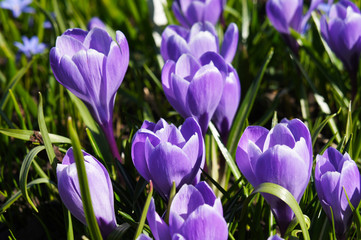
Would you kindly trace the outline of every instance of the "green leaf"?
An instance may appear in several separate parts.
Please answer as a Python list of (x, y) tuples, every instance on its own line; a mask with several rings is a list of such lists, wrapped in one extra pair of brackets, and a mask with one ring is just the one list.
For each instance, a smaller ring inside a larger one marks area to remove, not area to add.
[[(7, 200), (0, 208), (0, 214), (4, 213), (14, 202), (22, 196), (22, 191), (18, 191)], [(39, 178), (37, 179), (36, 179), (27, 184), (27, 189), (28, 189), (35, 185), (43, 183), (53, 184), (55, 187), (55, 183), (53, 183), (50, 179), (44, 178)]]
[[(0, 133), (5, 135), (11, 137), (18, 139), (27, 141), (31, 141), (34, 143), (39, 143), (40, 138), (42, 138), (42, 134), (38, 131), (29, 130), (15, 129), (0, 129)], [(71, 142), (69, 138), (54, 134), (49, 134), (50, 142), (54, 144), (55, 143), (71, 144)]]
[(331, 115), (330, 115), (317, 126), (314, 126), (313, 130), (312, 128), (312, 146), (314, 146), (316, 141), (319, 134), (325, 126), (330, 120), (331, 119), (340, 113), (341, 109), (340, 108), (338, 112)]
[(12, 90), (15, 86), (28, 70), (33, 63), (34, 63), (35, 59), (37, 59), (37, 56), (34, 56), (30, 62), (27, 65), (20, 69), (10, 81), (8, 85), (4, 90), (3, 92), (4, 94), (0, 102), (0, 110), (4, 110), (4, 108), (8, 100), (9, 96), (9, 90)]
[(68, 118), (68, 129), (70, 137), (72, 142), (73, 150), (76, 166), (78, 177), (81, 196), (85, 216), (88, 228), (90, 233), (91, 239), (102, 239), (102, 237), (94, 212), (91, 199), (86, 171), (85, 167), (84, 158), (81, 148), (80, 142), (77, 134), (73, 126), (71, 118)]
[(136, 240), (141, 233), (142, 233), (144, 226), (147, 214), (152, 197), (153, 193), (153, 186), (152, 181), (149, 182), (150, 188), (149, 193), (147, 197), (146, 202), (144, 206), (140, 221), (135, 235), (134, 238), (134, 240)]
[(240, 178), (241, 176), (241, 174), (236, 164), (231, 155), (228, 151), (226, 147), (225, 147), (220, 139), (220, 136), (216, 128), (211, 121), (209, 124), (209, 129), (210, 129), (213, 136), (216, 141), (217, 144), (228, 165), (236, 180)]
[(227, 148), (232, 156), (234, 156), (240, 136), (251, 110), (255, 100), (262, 80), (266, 69), (269, 63), (272, 58), (274, 51), (272, 47), (268, 53), (266, 58), (256, 78), (252, 83), (244, 98), (240, 107), (239, 108), (231, 128), (227, 145)]
[(32, 162), (39, 152), (40, 152), (46, 148), (43, 146), (38, 146), (34, 148), (26, 155), (26, 156), (21, 166), (20, 172), (20, 176), (19, 181), (21, 191), (25, 198), (28, 202), (34, 209), (37, 213), (38, 211), (34, 204), (28, 195), (27, 188), (27, 179), (29, 170)]
[(304, 240), (310, 240), (310, 238), (306, 222), (305, 221), (304, 216), (301, 209), (300, 208), (298, 203), (292, 194), (285, 188), (277, 184), (266, 182), (268, 183), (263, 183), (257, 186), (249, 197), (244, 202), (241, 216), (244, 216), (247, 210), (247, 207), (249, 203), (253, 198), (255, 194), (260, 193), (266, 193), (271, 194), (277, 197), (286, 203), (293, 211), (300, 224), (303, 235)]
[(40, 130), (43, 140), (44, 145), (46, 150), (49, 161), (52, 166), (54, 171), (55, 171), (56, 167), (56, 161), (54, 161), (56, 158), (56, 156), (51, 142), (50, 139), (46, 125), (43, 112), (43, 102), (41, 93), (39, 91), (39, 97), (38, 116), (38, 122)]
[(165, 220), (166, 223), (169, 224), (169, 217), (171, 205), (173, 200), (176, 193), (176, 186), (175, 181), (173, 181), (171, 191), (170, 191), (168, 203), (167, 208)]

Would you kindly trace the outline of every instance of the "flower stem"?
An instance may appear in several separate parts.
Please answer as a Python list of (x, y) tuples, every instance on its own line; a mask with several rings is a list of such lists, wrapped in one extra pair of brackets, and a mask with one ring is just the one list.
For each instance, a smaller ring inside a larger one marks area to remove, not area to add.
[(119, 152), (114, 136), (113, 129), (111, 121), (110, 123), (104, 124), (102, 127), (102, 129), (109, 144), (110, 149), (114, 157), (119, 160), (119, 161), (123, 163), (123, 162), (119, 153)]

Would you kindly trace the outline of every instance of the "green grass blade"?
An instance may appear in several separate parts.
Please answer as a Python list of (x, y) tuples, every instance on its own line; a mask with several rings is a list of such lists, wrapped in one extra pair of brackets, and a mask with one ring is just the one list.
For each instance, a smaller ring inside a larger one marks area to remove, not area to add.
[(43, 101), (41, 93), (39, 91), (39, 97), (38, 116), (38, 122), (44, 145), (46, 150), (49, 161), (53, 168), (54, 171), (56, 168), (56, 156), (52, 145), (50, 139), (46, 125), (43, 110)]
[[(7, 200), (0, 208), (0, 214), (4, 213), (13, 203), (23, 195), (22, 191), (18, 191)], [(43, 183), (53, 184), (55, 187), (55, 183), (53, 183), (50, 179), (44, 178), (39, 178), (37, 179), (36, 179), (27, 184), (27, 189), (28, 189), (35, 185)]]
[(304, 216), (301, 209), (300, 208), (298, 203), (294, 197), (288, 190), (281, 186), (273, 183), (270, 183), (266, 182), (268, 183), (263, 183), (256, 187), (250, 196), (246, 199), (244, 205), (243, 203), (243, 207), (241, 216), (244, 216), (247, 210), (248, 203), (252, 200), (255, 194), (260, 193), (266, 193), (271, 194), (277, 197), (286, 203), (293, 211), (300, 224), (304, 240), (310, 240), (310, 238), (306, 222), (305, 221)]
[(231, 155), (228, 151), (226, 147), (225, 147), (220, 139), (220, 136), (216, 128), (211, 121), (209, 124), (209, 129), (210, 129), (213, 136), (216, 141), (217, 144), (228, 165), (236, 180), (240, 178), (241, 178), (241, 174), (236, 164)]
[(246, 94), (245, 98), (242, 101), (242, 103), (237, 113), (231, 128), (227, 145), (227, 148), (232, 156), (235, 154), (238, 142), (241, 135), (241, 131), (243, 130), (244, 126), (249, 115), (255, 100), (262, 80), (266, 69), (269, 63), (272, 58), (274, 51), (272, 47), (267, 55), (267, 56), (260, 70), (256, 79), (252, 83), (249, 89)]
[(9, 90), (14, 88), (15, 86), (28, 70), (32, 65), (37, 58), (35, 55), (33, 58), (27, 65), (20, 69), (10, 81), (6, 88), (5, 88), (3, 92), (4, 94), (0, 102), (0, 109), (3, 110), (9, 98)]
[(134, 237), (134, 240), (136, 240), (141, 233), (142, 233), (144, 226), (147, 214), (152, 197), (153, 193), (153, 185), (151, 181), (150, 180), (149, 186), (150, 184), (150, 188), (149, 193), (146, 200), (140, 220), (136, 233)]
[(72, 143), (77, 172), (78, 176), (79, 184), (84, 212), (88, 228), (92, 239), (102, 239), (102, 237), (94, 212), (91, 200), (91, 197), (87, 177), (84, 161), (84, 157), (81, 148), (80, 142), (77, 134), (73, 126), (71, 118), (68, 118), (68, 129), (69, 133)]
[(46, 148), (43, 146), (38, 146), (34, 148), (26, 155), (26, 156), (21, 166), (20, 172), (19, 183), (21, 191), (25, 198), (28, 202), (34, 209), (37, 213), (38, 211), (34, 204), (31, 200), (28, 194), (27, 189), (27, 179), (30, 167), (32, 162), (39, 152), (40, 152)]
[(339, 114), (339, 113), (341, 109), (338, 112), (328, 116), (328, 117), (321, 122), (318, 126), (314, 126), (314, 128), (312, 130), (312, 146), (314, 146), (316, 141), (319, 134), (329, 121), (338, 114)]
[[(30, 130), (14, 129), (0, 129), (0, 133), (10, 137), (26, 141), (30, 141), (34, 143), (40, 143), (39, 138), (42, 137), (42, 136), (39, 131)], [(50, 142), (54, 144), (55, 143), (71, 144), (71, 140), (69, 138), (65, 137), (55, 134), (48, 134), (50, 139)]]

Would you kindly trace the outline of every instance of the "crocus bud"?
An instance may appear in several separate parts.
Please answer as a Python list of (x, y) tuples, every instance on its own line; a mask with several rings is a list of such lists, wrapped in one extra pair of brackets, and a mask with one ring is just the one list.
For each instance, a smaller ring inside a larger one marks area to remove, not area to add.
[(290, 36), (290, 32), (289, 28), (293, 29), (299, 33), (303, 34), (304, 33), (307, 22), (311, 15), (311, 13), (318, 5), (323, 0), (312, 0), (310, 7), (307, 13), (303, 16), (303, 0), (268, 0), (266, 6), (266, 12), (269, 19), (277, 31), (281, 33), (285, 41), (289, 46), (293, 52), (298, 53), (298, 48), (299, 46), (295, 39)]
[[(308, 129), (300, 120), (296, 119), (290, 120), (284, 119), (270, 131), (265, 128), (258, 126), (250, 126), (246, 128), (238, 144), (236, 155), (236, 159), (238, 166), (242, 173), (251, 184), (256, 187), (262, 183), (268, 182), (277, 184), (287, 189), (295, 198), (299, 202), (308, 184), (310, 178), (312, 166), (312, 145), (310, 133)], [(281, 234), (283, 235), (294, 216), (293, 212), (289, 206), (281, 200), (273, 195), (265, 194), (264, 197), (270, 206), (274, 214), (276, 220), (280, 228)]]
[(203, 22), (208, 21), (215, 25), (218, 21), (221, 14), (226, 3), (226, 1), (222, 0), (196, 0), (192, 1), (186, 0), (175, 0), (172, 5), (172, 9), (178, 21), (185, 27), (191, 27), (194, 23), (199, 22)]
[(69, 29), (61, 36), (56, 39), (56, 46), (51, 49), (50, 54), (50, 64), (57, 81), (82, 100), (88, 108), (94, 118), (102, 128), (107, 138), (114, 156), (120, 160), (119, 153), (116, 146), (113, 133), (112, 121), (114, 104), (116, 93), (123, 80), (129, 61), (129, 49), (127, 41), (122, 32), (116, 31), (116, 42), (112, 40), (108, 33), (104, 30), (99, 28), (95, 28), (88, 32), (80, 29)]
[(104, 30), (106, 30), (106, 27), (104, 23), (97, 17), (92, 17), (94, 18), (91, 18), (87, 25), (87, 28), (89, 31), (94, 28), (100, 28)]
[(357, 90), (357, 81), (356, 77), (358, 70), (361, 51), (361, 13), (355, 4), (350, 1), (342, 0), (331, 6), (327, 22), (326, 16), (323, 16), (320, 21), (322, 38), (323, 37), (331, 49), (335, 54), (343, 63), (346, 69), (349, 73), (352, 81), (353, 98)]
[(336, 235), (338, 235), (338, 239), (344, 239), (344, 235), (349, 228), (352, 218), (352, 211), (349, 205), (345, 192), (346, 192), (349, 199), (352, 205), (357, 208), (361, 199), (361, 192), (360, 174), (356, 164), (347, 153), (343, 155), (338, 151), (330, 146), (324, 153), (323, 155), (317, 155), (316, 159), (315, 176), (315, 184), (320, 202), (329, 219), (332, 221), (332, 213), (334, 219)]
[[(104, 166), (96, 159), (91, 155), (83, 151), (84, 161), (88, 182), (92, 204), (95, 216), (104, 239), (117, 227), (114, 209), (114, 201), (112, 184), (108, 173)], [(70, 148), (65, 155), (61, 164), (57, 164), (58, 191), (62, 201), (72, 214), (81, 222), (86, 225), (86, 221), (81, 196), (77, 171), (72, 147)]]
[(188, 53), (198, 59), (205, 53), (211, 51), (218, 53), (220, 53), (227, 63), (231, 63), (236, 52), (238, 41), (238, 28), (236, 24), (232, 23), (230, 24), (225, 33), (221, 50), (219, 50), (219, 42), (218, 35), (214, 26), (209, 22), (199, 22), (192, 25), (191, 29), (188, 29), (181, 26), (173, 25), (168, 26), (162, 33), (161, 52), (162, 57), (166, 61), (170, 59), (176, 62), (182, 54)]
[(228, 237), (228, 231), (227, 224), (223, 216), (223, 211), (220, 199), (216, 197), (211, 188), (204, 182), (200, 182), (196, 186), (190, 185), (184, 185), (174, 197), (170, 208), (169, 217), (169, 225), (167, 225), (161, 217), (156, 213), (155, 206), (153, 198), (150, 204), (147, 216), (148, 223), (155, 240), (168, 240), (177, 239), (198, 240), (202, 239), (213, 240), (226, 240)]
[(168, 100), (175, 110), (179, 112), (184, 118), (189, 117), (195, 117), (201, 127), (203, 134), (205, 134), (207, 130), (209, 122), (213, 115), (221, 99), (223, 90), (228, 72), (228, 68), (227, 64), (221, 56), (214, 52), (207, 52), (198, 60), (191, 55), (188, 54), (184, 54), (179, 58), (177, 62), (170, 60), (167, 61), (162, 70), (162, 83), (163, 89)]
[(165, 120), (160, 119), (157, 124), (145, 121), (140, 129), (136, 133), (133, 138), (131, 154), (134, 165), (142, 177), (147, 181), (152, 181), (155, 188), (164, 198), (168, 197), (174, 181), (178, 189), (184, 184), (195, 184), (199, 181), (200, 173), (200, 168), (203, 168), (205, 162), (204, 143), (201, 130), (196, 120), (192, 118), (187, 118), (183, 125), (178, 128), (171, 124), (169, 125)]

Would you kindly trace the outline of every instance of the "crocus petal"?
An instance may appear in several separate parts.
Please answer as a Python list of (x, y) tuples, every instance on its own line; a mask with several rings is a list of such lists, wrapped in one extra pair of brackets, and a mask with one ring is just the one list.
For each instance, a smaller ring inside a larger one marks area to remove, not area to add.
[(177, 2), (178, 1), (174, 1), (172, 5), (172, 10), (176, 18), (182, 26), (186, 26), (186, 27), (190, 26), (190, 24), (186, 18), (184, 16), (182, 12), (181, 8)]
[(165, 143), (161, 143), (157, 145), (149, 157), (148, 162), (148, 167), (155, 187), (165, 195), (163, 196), (168, 196), (170, 192), (173, 181), (174, 181), (177, 187), (186, 181), (192, 171), (193, 166), (189, 158), (181, 149), (167, 142)]
[(205, 53), (209, 51), (214, 52), (218, 52), (218, 48), (217, 39), (215, 36), (208, 32), (199, 32), (195, 37), (191, 39), (189, 43), (189, 47), (191, 52), (194, 57), (199, 58)]
[(221, 50), (221, 54), (227, 63), (231, 63), (235, 55), (237, 49), (239, 34), (237, 25), (233, 23), (231, 23), (228, 27), (225, 33), (223, 42)]
[(276, 145), (285, 145), (291, 148), (295, 147), (295, 140), (292, 133), (288, 127), (284, 124), (278, 124), (272, 129), (271, 129), (266, 139), (264, 144), (263, 151)]
[(82, 43), (83, 43), (86, 36), (87, 36), (88, 32), (78, 28), (73, 28), (75, 29), (70, 29), (66, 30), (63, 34), (63, 36), (68, 36), (73, 38), (81, 42)]
[(204, 21), (205, 5), (203, 2), (197, 1), (193, 1), (189, 6), (186, 11), (187, 12), (183, 11), (183, 12), (187, 19), (191, 24), (193, 24), (200, 21)]
[(86, 50), (85, 46), (78, 40), (72, 37), (67, 35), (63, 35), (63, 36), (58, 37), (56, 41), (56, 47), (58, 50), (60, 55), (62, 56), (66, 54), (67, 55), (70, 57), (71, 57), (81, 50)]
[(94, 49), (99, 52), (107, 56), (109, 52), (110, 46), (111, 41), (112, 43), (112, 39), (106, 31), (102, 29), (98, 28), (93, 28), (87, 35), (83, 43), (86, 48), (89, 48)]
[(214, 112), (220, 100), (221, 96), (218, 91), (223, 88), (224, 82), (222, 76), (216, 67), (215, 67), (210, 64), (205, 66), (204, 66), (197, 72), (189, 86), (186, 103), (193, 115), (197, 118), (204, 134), (208, 126), (208, 123)]
[(155, 208), (154, 199), (152, 198), (148, 209), (147, 216), (147, 220), (152, 233), (156, 240), (171, 240), (171, 235), (170, 237), (169, 230), (167, 224), (163, 221), (156, 212)]
[(173, 199), (170, 211), (170, 214), (176, 214), (180, 216), (184, 219), (187, 219), (189, 215), (190, 214), (199, 207), (205, 203), (202, 195), (194, 186), (190, 185), (184, 185), (178, 192)]
[(228, 236), (227, 225), (223, 217), (216, 212), (211, 206), (207, 205), (202, 205), (195, 210), (188, 218), (183, 225), (181, 229), (181, 234), (188, 240), (211, 239), (227, 240)]

